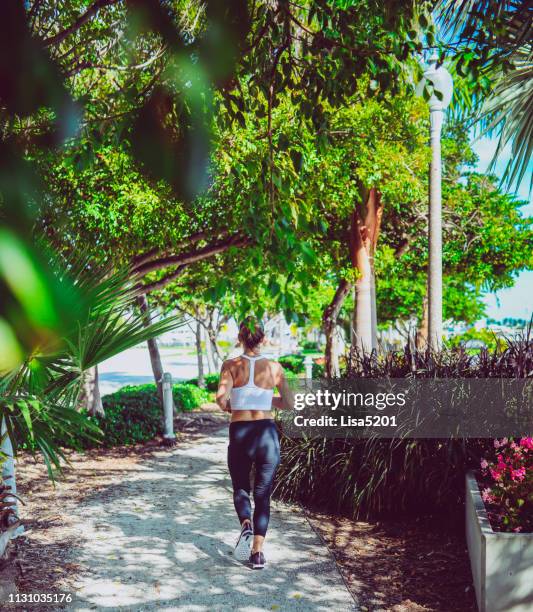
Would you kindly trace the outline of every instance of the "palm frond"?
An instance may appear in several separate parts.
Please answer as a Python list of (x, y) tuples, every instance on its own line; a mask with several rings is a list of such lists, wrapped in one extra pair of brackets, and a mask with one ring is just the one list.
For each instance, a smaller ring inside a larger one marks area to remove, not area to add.
[(0, 417), (5, 419), (9, 437), (15, 447), (23, 446), (33, 451), (40, 451), (51, 476), (65, 458), (59, 444), (68, 440), (76, 444), (86, 438), (97, 439), (101, 430), (86, 416), (77, 410), (78, 397), (85, 371), (103, 361), (158, 335), (171, 331), (182, 324), (182, 319), (170, 316), (147, 325), (143, 314), (135, 308), (134, 299), (136, 292), (135, 278), (131, 278), (129, 270), (112, 271), (108, 268), (96, 268), (83, 261), (65, 266), (54, 260), (57, 278), (75, 289), (83, 298), (75, 315), (76, 323), (66, 329), (61, 338), (42, 346), (15, 371), (0, 375)]
[(511, 154), (503, 172), (502, 181), (507, 187), (518, 186), (529, 171), (531, 177), (529, 189), (533, 190), (533, 169), (530, 164), (533, 150), (533, 54), (531, 42), (533, 35), (533, 15), (531, 2), (511, 0), (440, 0), (435, 7), (436, 19), (446, 37), (456, 45), (458, 73), (466, 56), (475, 59), (476, 68), (475, 77), (463, 78), (458, 74), (454, 79), (456, 86), (451, 114), (469, 127), (473, 125), (480, 136), (495, 135), (498, 139), (497, 147), (489, 168), (494, 169), (496, 163), (502, 156), (502, 152), (510, 147)]
[(511, 145), (511, 155), (503, 174), (502, 180), (509, 185), (519, 185), (529, 170), (530, 176), (530, 192), (533, 187), (533, 170), (530, 165), (533, 148), (533, 54), (524, 50), (516, 53), (515, 69), (501, 77), (491, 95), (482, 106), (479, 119), (483, 134), (491, 135), (495, 133), (499, 136), (498, 145), (491, 166), (493, 167), (498, 157), (507, 145)]
[(498, 28), (494, 28), (493, 36), (489, 39), (491, 44), (496, 45), (505, 52), (512, 52), (530, 41), (532, 28), (531, 3), (527, 1), (507, 0), (439, 0), (434, 7), (436, 20), (444, 36), (467, 44), (478, 40), (478, 35), (482, 29), (486, 29), (487, 24), (498, 24)]

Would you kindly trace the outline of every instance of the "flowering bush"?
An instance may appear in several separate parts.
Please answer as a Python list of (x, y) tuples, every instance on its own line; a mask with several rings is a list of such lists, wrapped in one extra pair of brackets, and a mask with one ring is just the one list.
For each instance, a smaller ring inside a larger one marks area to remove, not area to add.
[(505, 438), (494, 440), (494, 459), (481, 459), (481, 492), (493, 529), (497, 531), (533, 532), (533, 437), (524, 437), (517, 441)]

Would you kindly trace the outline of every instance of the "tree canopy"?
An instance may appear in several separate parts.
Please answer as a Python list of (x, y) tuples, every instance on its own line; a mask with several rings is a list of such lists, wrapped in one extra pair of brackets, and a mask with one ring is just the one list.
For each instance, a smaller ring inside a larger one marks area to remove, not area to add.
[[(514, 68), (515, 54), (527, 44), (524, 27), (511, 33), (516, 7), (489, 2), (485, 18), (479, 18), (480, 3), (463, 3), (458, 12), (445, 2), (437, 5), (442, 23), (454, 24), (454, 40), (439, 38), (432, 15), (433, 3), (422, 1), (310, 2), (138, 0), (36, 0), (27, 3), (9, 2), (4, 13), (5, 49), (0, 58), (0, 89), (2, 236), (0, 263), (14, 257), (32, 274), (32, 283), (19, 287), (8, 265), (1, 265), (0, 333), (7, 344), (24, 353), (69, 322), (69, 301), (76, 292), (71, 283), (59, 284), (33, 237), (35, 226), (64, 254), (86, 250), (88, 256), (129, 265), (139, 293), (158, 290), (189, 273), (190, 265), (215, 257), (225, 274), (241, 264), (243, 305), (258, 303), (252, 296), (267, 292), (288, 316), (302, 310), (309, 286), (323, 278), (346, 278), (351, 274), (346, 242), (349, 216), (365, 190), (379, 188), (384, 230), (378, 247), (397, 256), (412, 252), (411, 269), (421, 274), (424, 258), (419, 227), (425, 202), (426, 122), (422, 103), (411, 96), (420, 72), (419, 55), (438, 49), (441, 61), (448, 59), (470, 93), (461, 99), (476, 102), (476, 92), (489, 92), (493, 76)], [(479, 286), (509, 282), (509, 274), (525, 265), (522, 241), (515, 257), (484, 250), (478, 237), (471, 250)], [(478, 187), (472, 178), (463, 194), (460, 183), (453, 188), (464, 209)], [(209, 289), (212, 300), (228, 292), (228, 278), (214, 279)], [(449, 253), (456, 274), (468, 275)]]

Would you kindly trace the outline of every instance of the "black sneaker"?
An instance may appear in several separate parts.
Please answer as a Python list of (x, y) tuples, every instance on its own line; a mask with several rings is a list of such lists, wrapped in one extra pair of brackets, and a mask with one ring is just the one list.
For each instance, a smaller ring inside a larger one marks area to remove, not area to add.
[(265, 567), (266, 563), (265, 557), (263, 553), (261, 552), (251, 553), (249, 560), (249, 562), (252, 567), (252, 569), (262, 569)]
[(253, 538), (253, 533), (249, 523), (245, 523), (243, 526), (239, 537), (234, 550), (234, 555), (237, 559), (241, 561), (245, 561), (249, 558), (251, 550)]

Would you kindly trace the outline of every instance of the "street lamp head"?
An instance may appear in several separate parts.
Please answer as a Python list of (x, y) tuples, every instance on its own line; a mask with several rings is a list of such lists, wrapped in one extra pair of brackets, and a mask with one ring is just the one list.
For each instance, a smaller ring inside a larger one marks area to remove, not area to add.
[(428, 65), (424, 73), (424, 78), (421, 83), (422, 89), (426, 81), (431, 82), (434, 90), (428, 102), (430, 110), (444, 110), (449, 106), (453, 92), (453, 80), (451, 75), (443, 65), (437, 67), (438, 63), (438, 57), (434, 55), (428, 60)]

